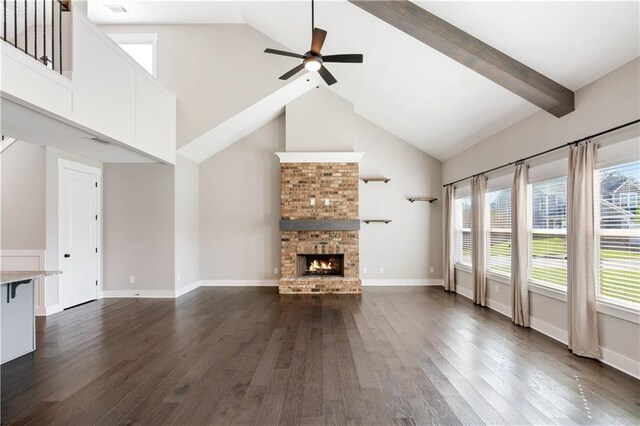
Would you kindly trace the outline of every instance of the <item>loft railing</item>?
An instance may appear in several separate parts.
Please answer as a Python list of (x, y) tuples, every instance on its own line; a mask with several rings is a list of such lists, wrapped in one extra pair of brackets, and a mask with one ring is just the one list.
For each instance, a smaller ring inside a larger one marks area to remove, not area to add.
[(2, 0), (2, 27), (0, 31), (0, 38), (51, 69), (62, 74), (64, 66), (63, 58), (64, 48), (63, 29), (65, 25), (64, 13), (70, 11), (70, 0)]

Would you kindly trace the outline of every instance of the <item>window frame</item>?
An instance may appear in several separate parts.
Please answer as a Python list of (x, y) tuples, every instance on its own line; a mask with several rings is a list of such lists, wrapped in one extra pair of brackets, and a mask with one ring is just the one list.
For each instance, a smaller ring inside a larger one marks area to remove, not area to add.
[[(150, 44), (152, 47), (152, 72), (150, 73), (155, 79), (157, 72), (157, 45), (158, 33), (117, 33), (115, 34), (109, 34), (109, 36), (119, 47), (124, 44)], [(138, 66), (146, 72), (148, 72), (148, 70), (142, 66), (133, 56), (132, 58)], [(125, 53), (130, 56), (126, 51)]]

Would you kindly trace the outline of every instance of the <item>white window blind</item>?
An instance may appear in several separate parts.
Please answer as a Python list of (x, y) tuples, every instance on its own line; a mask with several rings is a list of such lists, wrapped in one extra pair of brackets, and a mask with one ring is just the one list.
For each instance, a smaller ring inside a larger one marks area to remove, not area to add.
[(604, 297), (632, 303), (640, 303), (640, 209), (636, 200), (640, 197), (640, 162), (635, 162), (599, 169), (595, 176), (596, 186), (599, 193), (599, 202), (597, 206), (598, 268), (598, 279), (599, 295)]
[(511, 270), (511, 189), (502, 189), (494, 191), (488, 193), (490, 226), (489, 245), (488, 270), (493, 273), (503, 275), (510, 276)]
[(566, 176), (533, 183), (528, 186), (529, 191), (528, 198), (528, 211), (530, 226), (530, 280), (539, 283), (566, 286), (567, 279), (566, 196)]
[(456, 247), (456, 262), (465, 265), (471, 266), (471, 196), (456, 199), (455, 204), (455, 227)]

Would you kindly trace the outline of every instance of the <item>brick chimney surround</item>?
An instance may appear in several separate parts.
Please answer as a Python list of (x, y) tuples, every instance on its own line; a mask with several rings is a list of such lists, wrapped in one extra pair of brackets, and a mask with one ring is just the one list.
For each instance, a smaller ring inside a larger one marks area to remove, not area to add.
[(361, 281), (359, 275), (359, 163), (364, 153), (348, 152), (286, 152), (277, 154), (281, 164), (281, 276), (279, 283), (279, 294), (361, 294)]

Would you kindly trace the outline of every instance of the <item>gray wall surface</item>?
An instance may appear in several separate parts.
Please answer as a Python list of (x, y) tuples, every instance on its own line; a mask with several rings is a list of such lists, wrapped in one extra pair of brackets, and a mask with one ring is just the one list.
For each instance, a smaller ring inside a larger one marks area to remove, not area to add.
[(248, 136), (200, 164), (200, 280), (267, 280), (278, 279), (279, 275), (274, 273), (274, 268), (280, 268), (280, 235), (278, 226), (280, 217), (280, 168), (275, 152), (284, 151), (285, 145), (284, 117), (280, 116)]
[[(386, 176), (392, 179), (388, 184), (360, 183), (360, 217), (365, 218), (389, 218), (394, 221), (389, 225), (378, 224), (362, 225), (360, 236), (360, 266), (367, 269), (362, 279), (395, 280), (441, 279), (441, 210), (438, 204), (407, 202), (406, 197), (439, 195), (441, 170), (438, 161), (353, 113), (351, 105), (325, 89), (312, 91), (288, 105), (285, 116), (277, 119), (211, 158), (200, 165), (200, 280), (274, 280), (280, 276), (272, 270), (280, 266), (280, 248), (278, 224), (280, 217), (280, 193), (279, 164), (274, 152), (285, 151), (285, 129), (287, 151), (364, 151), (365, 155), (361, 167), (361, 176)], [(429, 266), (434, 266), (434, 273), (429, 272)]]
[[(576, 110), (559, 119), (544, 111), (540, 111), (449, 159), (443, 163), (443, 179), (444, 183), (495, 167), (598, 132), (637, 119), (640, 115), (640, 83), (638, 77), (640, 73), (640, 59), (636, 59), (575, 92)], [(623, 131), (627, 135), (637, 134), (637, 127)]]
[[(174, 167), (160, 164), (111, 164), (105, 164), (103, 180), (104, 218), (103, 224), (104, 234), (104, 291), (140, 290), (145, 291), (175, 291), (175, 184)], [(135, 284), (130, 284), (129, 276), (135, 276)]]
[(176, 288), (180, 288), (191, 284), (199, 280), (199, 168), (197, 164), (177, 154), (175, 170), (175, 249), (176, 271)]
[[(539, 112), (470, 148), (443, 163), (443, 181), (446, 182), (542, 151), (549, 148), (637, 119), (640, 115), (640, 59), (636, 59), (582, 88), (576, 92), (576, 111), (558, 119), (543, 111)], [(600, 345), (607, 349), (635, 361), (640, 362), (640, 325), (599, 312), (599, 323)], [(530, 293), (531, 317), (565, 332), (567, 328), (566, 303), (546, 296)], [(493, 302), (510, 307), (510, 286), (499, 281), (489, 279), (488, 284), (489, 306)], [(597, 139), (599, 143), (609, 144), (639, 136), (639, 130), (636, 126), (613, 135)], [(472, 290), (470, 273), (457, 270), (458, 285), (468, 292)], [(566, 158), (566, 151), (548, 158), (555, 160), (558, 156)], [(501, 173), (513, 173), (510, 168)], [(547, 161), (541, 158), (538, 163)]]
[(188, 25), (129, 25), (100, 27), (106, 32), (115, 34), (154, 33), (158, 34), (157, 49), (157, 78), (164, 87), (178, 97), (177, 112), (177, 148), (187, 143), (285, 85), (278, 77), (286, 70), (289, 63), (285, 58), (262, 53), (266, 47), (287, 50), (281, 45), (245, 24)]
[(45, 205), (46, 147), (18, 140), (0, 155), (1, 167), (1, 214), (2, 228), (0, 249), (5, 250), (44, 250), (46, 245), (46, 212)]
[(360, 165), (360, 176), (365, 177), (386, 177), (391, 179), (389, 183), (361, 183), (359, 188), (360, 214), (361, 219), (392, 219), (390, 224), (362, 224), (360, 235), (360, 256), (361, 278), (365, 280), (411, 280), (442, 279), (441, 243), (442, 239), (441, 208), (438, 202), (432, 204), (424, 202), (410, 203), (407, 198), (413, 196), (428, 196), (439, 197), (441, 190), (441, 166), (440, 162), (355, 113), (351, 104), (323, 88), (313, 90), (292, 102), (286, 108), (286, 139), (287, 151), (296, 152), (325, 151), (348, 151), (365, 152)]

